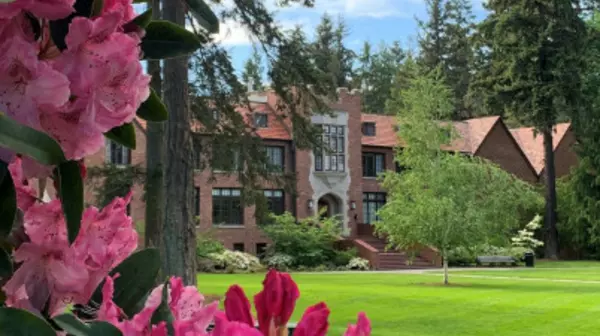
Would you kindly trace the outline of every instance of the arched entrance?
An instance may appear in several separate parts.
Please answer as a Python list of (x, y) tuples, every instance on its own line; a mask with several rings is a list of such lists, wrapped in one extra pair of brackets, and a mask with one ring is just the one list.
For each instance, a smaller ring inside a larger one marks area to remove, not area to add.
[(332, 194), (327, 194), (319, 198), (317, 210), (322, 218), (333, 217), (337, 217), (341, 220), (342, 212), (342, 207), (340, 198)]

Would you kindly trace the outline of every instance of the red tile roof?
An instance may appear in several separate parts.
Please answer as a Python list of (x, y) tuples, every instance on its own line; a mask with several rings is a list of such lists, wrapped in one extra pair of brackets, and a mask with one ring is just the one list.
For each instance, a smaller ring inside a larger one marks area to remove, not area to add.
[[(534, 128), (530, 127), (525, 128), (510, 129), (513, 136), (523, 151), (538, 175), (540, 174), (545, 166), (544, 159), (544, 152), (543, 137), (539, 134), (535, 134)], [(553, 148), (555, 151), (570, 127), (570, 123), (562, 123), (555, 126), (553, 137)]]
[[(497, 116), (490, 117), (486, 117), (466, 120), (461, 122), (454, 122), (454, 126), (460, 137), (445, 149), (475, 154), (493, 127), (500, 118)], [(397, 117), (391, 116), (368, 114), (362, 114), (362, 122), (373, 122), (376, 126), (376, 131), (375, 136), (362, 136), (362, 144), (368, 146), (391, 147), (402, 146), (402, 141), (398, 137), (395, 127), (397, 124)]]

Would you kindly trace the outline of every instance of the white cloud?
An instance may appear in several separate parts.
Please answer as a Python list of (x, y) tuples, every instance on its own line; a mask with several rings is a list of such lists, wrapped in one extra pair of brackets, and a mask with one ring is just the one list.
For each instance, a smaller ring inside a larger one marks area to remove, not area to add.
[[(224, 45), (250, 45), (253, 43), (252, 34), (247, 29), (237, 22), (232, 20), (228, 20), (220, 24), (220, 33), (215, 37), (215, 41)], [(294, 28), (299, 25), (305, 30), (314, 30), (314, 24), (311, 24), (310, 20), (304, 18), (292, 20), (284, 19), (277, 20), (277, 23), (281, 29), (286, 30)]]
[(314, 12), (320, 14), (327, 13), (335, 15), (340, 14), (349, 17), (370, 17), (374, 18), (393, 17), (407, 17), (411, 16), (412, 11), (405, 8), (423, 4), (422, 0), (316, 0), (314, 8), (307, 9), (297, 5), (291, 7), (280, 9), (290, 15), (294, 12)]

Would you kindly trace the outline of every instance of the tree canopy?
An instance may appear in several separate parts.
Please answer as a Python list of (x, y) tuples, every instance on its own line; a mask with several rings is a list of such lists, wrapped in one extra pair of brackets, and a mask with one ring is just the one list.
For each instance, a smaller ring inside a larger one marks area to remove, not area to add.
[[(384, 175), (383, 185), (388, 192), (387, 204), (379, 211), (381, 221), (376, 224), (378, 232), (385, 234), (390, 244), (402, 248), (409, 248), (417, 244), (436, 247), (440, 252), (447, 272), (447, 259), (449, 250), (456, 247), (468, 247), (496, 239), (508, 239), (510, 231), (524, 224), (520, 214), (539, 205), (540, 197), (533, 187), (484, 159), (443, 150), (444, 145), (450, 144), (457, 136), (452, 123), (447, 121), (453, 112), (452, 91), (443, 83), (438, 70), (419, 75), (410, 80), (408, 88), (397, 94), (402, 96), (402, 105), (398, 108), (399, 134), (405, 144), (404, 148), (396, 153), (396, 161), (406, 168), (401, 173), (389, 172)], [(445, 282), (449, 282), (446, 271)]]

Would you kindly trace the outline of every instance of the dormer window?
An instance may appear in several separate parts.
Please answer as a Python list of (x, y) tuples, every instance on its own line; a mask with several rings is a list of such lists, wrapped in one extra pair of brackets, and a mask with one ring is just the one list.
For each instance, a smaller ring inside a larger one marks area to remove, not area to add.
[(368, 136), (375, 136), (376, 134), (376, 126), (374, 122), (364, 122), (362, 125), (362, 131), (363, 135)]
[(257, 128), (267, 128), (268, 126), (268, 118), (267, 114), (261, 113), (255, 113), (253, 116), (254, 122), (254, 126)]

